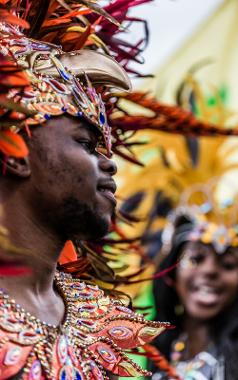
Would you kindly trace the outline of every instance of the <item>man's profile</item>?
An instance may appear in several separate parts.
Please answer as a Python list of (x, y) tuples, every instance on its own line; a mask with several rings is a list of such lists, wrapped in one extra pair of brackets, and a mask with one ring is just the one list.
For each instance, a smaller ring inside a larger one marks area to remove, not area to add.
[[(1, 162), (3, 173), (0, 179), (0, 192), (2, 208), (1, 223), (7, 230), (11, 244), (20, 249), (17, 256), (10, 256), (5, 248), (1, 249), (2, 258), (21, 262), (29, 270), (23, 277), (0, 276), (0, 379), (11, 378), (29, 380), (58, 379), (108, 379), (108, 373), (121, 376), (136, 376), (147, 374), (123, 353), (122, 351), (145, 344), (167, 327), (167, 323), (145, 321), (142, 315), (138, 315), (123, 305), (120, 300), (104, 294), (103, 290), (92, 284), (87, 284), (72, 276), (56, 269), (59, 256), (66, 240), (93, 240), (101, 238), (108, 232), (116, 205), (114, 175), (117, 169), (110, 157), (112, 148), (105, 108), (98, 86), (128, 90), (130, 86), (128, 76), (114, 59), (96, 51), (84, 50), (72, 52), (76, 40), (70, 35), (69, 51), (65, 52), (58, 45), (32, 38), (40, 19), (37, 14), (37, 1), (29, 4), (4, 1), (14, 9), (4, 8), (6, 17), (0, 24), (0, 42), (2, 66), (1, 77), (9, 78), (9, 73), (15, 76), (15, 84), (4, 82), (3, 91), (5, 102), (2, 106), (0, 123), (12, 145), (17, 145), (16, 136), (26, 143), (24, 154), (7, 154), (2, 149)], [(59, 18), (73, 17), (75, 30), (80, 29), (85, 9), (73, 2), (74, 8), (68, 9), (67, 3), (51, 3), (52, 18), (59, 10)], [(24, 34), (20, 27), (27, 27), (26, 19), (31, 21), (30, 33)], [(52, 28), (47, 36), (50, 40), (55, 32), (63, 40), (59, 30)], [(43, 26), (52, 21), (51, 14)], [(69, 37), (67, 28), (65, 39)]]

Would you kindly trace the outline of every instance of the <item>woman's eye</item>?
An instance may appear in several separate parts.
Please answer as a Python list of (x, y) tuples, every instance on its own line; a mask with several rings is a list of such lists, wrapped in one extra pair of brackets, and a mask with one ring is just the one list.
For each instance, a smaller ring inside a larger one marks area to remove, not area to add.
[(222, 264), (221, 265), (225, 270), (229, 271), (237, 269), (238, 265), (238, 263), (234, 262), (224, 261), (220, 263)]
[(183, 257), (181, 259), (180, 263), (181, 267), (186, 268), (191, 268), (195, 267), (203, 262), (204, 258), (204, 255), (202, 254), (196, 254), (198, 255), (191, 254), (193, 255), (187, 254), (185, 253)]
[(204, 255), (200, 254), (196, 254), (198, 255), (192, 256), (191, 255), (190, 259), (192, 263), (197, 265), (198, 264), (199, 264), (203, 261), (204, 257)]

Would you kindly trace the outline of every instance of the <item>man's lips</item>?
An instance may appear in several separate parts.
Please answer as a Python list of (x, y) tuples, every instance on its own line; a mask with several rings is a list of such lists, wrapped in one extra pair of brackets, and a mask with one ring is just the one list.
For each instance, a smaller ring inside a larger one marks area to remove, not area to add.
[(117, 201), (115, 196), (116, 188), (117, 188), (115, 182), (112, 180), (100, 180), (97, 187), (97, 191), (100, 192), (101, 195), (108, 199), (116, 206)]

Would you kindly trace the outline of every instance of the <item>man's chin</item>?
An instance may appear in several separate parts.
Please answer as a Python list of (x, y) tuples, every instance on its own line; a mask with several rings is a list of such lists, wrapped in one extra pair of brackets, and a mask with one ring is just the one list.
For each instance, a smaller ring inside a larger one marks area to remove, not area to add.
[(97, 240), (103, 238), (108, 232), (111, 224), (112, 216), (110, 212), (103, 212), (93, 209), (86, 204), (80, 203), (77, 199), (73, 198), (67, 198), (62, 205), (61, 212), (60, 216), (58, 220), (59, 231), (64, 238), (72, 240), (78, 239), (81, 240)]
[(78, 232), (78, 234), (74, 234), (74, 236), (72, 239), (72, 240), (76, 239), (79, 240), (83, 240), (94, 241), (99, 240), (105, 237), (107, 234), (109, 230), (109, 226), (103, 225), (105, 226), (100, 226), (100, 228), (99, 229), (97, 225), (97, 229), (93, 230), (91, 229), (86, 231), (82, 233), (82, 231)]
[[(103, 238), (109, 231), (111, 223), (111, 218), (93, 218), (95, 219), (89, 221), (85, 220), (84, 222), (79, 224), (79, 223), (72, 225), (68, 225), (66, 233), (67, 234), (67, 238), (71, 240), (99, 240)], [(79, 225), (79, 228), (75, 227)]]

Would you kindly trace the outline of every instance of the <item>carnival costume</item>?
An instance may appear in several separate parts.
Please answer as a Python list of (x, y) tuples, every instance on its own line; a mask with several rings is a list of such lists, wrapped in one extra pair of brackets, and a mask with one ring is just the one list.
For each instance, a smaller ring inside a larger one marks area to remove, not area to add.
[[(130, 1), (118, 0), (101, 8), (92, 0), (72, 1), (51, 0), (40, 1), (29, 1), (0, 0), (0, 150), (3, 159), (9, 157), (25, 157), (29, 152), (20, 131), (31, 135), (31, 128), (48, 120), (66, 113), (96, 127), (100, 133), (98, 149), (110, 156), (112, 151), (134, 163), (140, 164), (130, 147), (139, 143), (130, 139), (138, 129), (160, 130), (191, 135), (224, 134), (238, 134), (236, 129), (223, 130), (209, 123), (203, 123), (195, 119), (192, 114), (179, 108), (162, 105), (144, 94), (118, 95), (108, 93), (108, 88), (112, 87), (121, 90), (130, 90), (130, 82), (124, 69), (115, 62), (114, 57), (130, 72), (129, 60), (139, 61), (143, 40), (134, 46), (118, 37), (121, 22), (142, 22), (129, 16), (128, 8), (148, 0)], [(74, 262), (61, 261), (60, 271), (56, 274), (55, 285), (63, 297), (66, 308), (65, 322), (60, 326), (53, 326), (39, 320), (24, 310), (2, 290), (0, 294), (0, 379), (5, 379), (16, 374), (25, 380), (63, 379), (107, 379), (109, 373), (121, 376), (146, 375), (145, 371), (131, 361), (122, 351), (143, 345), (169, 327), (169, 323), (150, 322), (124, 306), (123, 302), (111, 292), (110, 296), (94, 284), (91, 269), (98, 266), (96, 273), (106, 273), (110, 279), (114, 276), (105, 259), (103, 248), (81, 243), (76, 247), (78, 256)], [(123, 106), (123, 102), (128, 100), (152, 111), (154, 116), (131, 116)], [(13, 252), (18, 248), (6, 241), (6, 231), (1, 229), (0, 243)], [(80, 275), (80, 271), (86, 273), (87, 284), (62, 270)], [(11, 265), (6, 274), (15, 274)], [(0, 272), (6, 273), (1, 265)], [(117, 228), (119, 236), (123, 236)], [(90, 266), (90, 259), (94, 265)]]
[[(98, 148), (110, 157), (112, 148), (111, 133), (107, 120), (106, 110), (101, 94), (105, 95), (105, 88), (112, 87), (122, 90), (130, 90), (130, 82), (124, 69), (108, 54), (95, 51), (98, 47), (107, 52), (108, 48), (94, 32), (98, 28), (115, 49), (114, 56), (135, 56), (140, 50), (135, 48), (131, 53), (119, 49), (120, 43), (118, 38), (116, 47), (111, 31), (118, 32), (120, 22), (127, 18), (127, 10), (133, 3), (119, 1), (108, 5), (105, 11), (92, 1), (65, 1), (43, 1), (45, 2), (0, 1), (0, 79), (1, 85), (0, 108), (1, 137), (0, 148), (3, 158), (11, 156), (22, 157), (27, 155), (28, 149), (20, 133), (23, 129), (30, 137), (32, 126), (41, 124), (53, 117), (66, 113), (90, 124), (97, 128), (100, 135)], [(65, 319), (61, 326), (53, 326), (39, 320), (24, 310), (1, 289), (0, 298), (0, 379), (6, 379), (15, 375), (24, 380), (62, 379), (107, 379), (110, 373), (121, 376), (141, 376), (147, 373), (126, 356), (122, 351), (142, 345), (169, 327), (168, 323), (150, 322), (128, 309), (118, 297), (106, 295), (97, 285), (87, 284), (61, 271), (56, 274), (55, 285), (64, 299), (66, 311)], [(92, 49), (80, 50), (84, 45)], [(108, 27), (113, 22), (113, 28)], [(96, 90), (101, 86), (101, 91)], [(110, 15), (110, 11), (116, 18)]]

